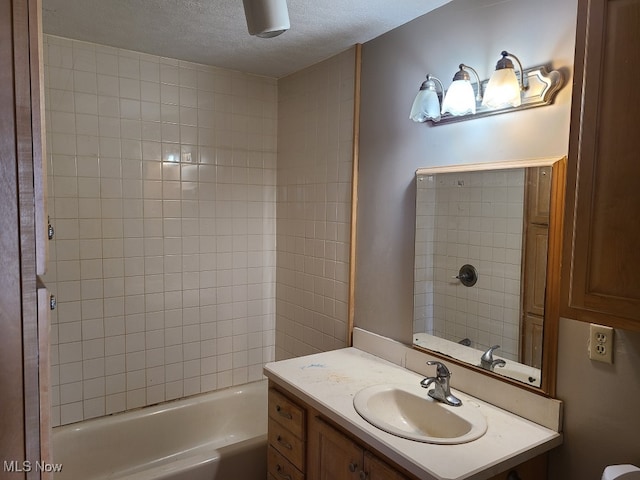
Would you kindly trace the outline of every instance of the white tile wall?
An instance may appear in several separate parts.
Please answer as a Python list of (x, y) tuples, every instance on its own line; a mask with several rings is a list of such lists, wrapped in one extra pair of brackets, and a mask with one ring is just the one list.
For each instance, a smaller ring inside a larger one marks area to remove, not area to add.
[[(263, 364), (275, 356), (275, 323), (277, 80), (45, 35), (45, 75), (49, 173), (50, 215), (57, 234), (52, 244), (47, 285), (57, 295), (58, 307), (52, 318), (53, 424), (64, 424), (259, 379)], [(346, 212), (332, 199), (333, 263), (345, 254), (337, 239), (338, 221)], [(338, 154), (334, 157), (335, 194), (338, 190)], [(334, 274), (335, 283), (345, 277)]]
[(344, 347), (347, 340), (351, 196), (355, 67), (355, 48), (280, 80), (279, 84), (278, 127), (277, 286), (276, 358), (280, 359)]
[[(499, 356), (518, 361), (519, 346), (521, 256), (524, 196), (524, 169), (425, 175), (418, 179), (417, 204), (414, 331), (430, 333), (456, 342), (469, 337), (473, 347), (482, 350), (494, 345), (500, 345)], [(454, 278), (463, 264), (470, 264), (476, 267), (479, 281), (472, 287), (466, 287)]]

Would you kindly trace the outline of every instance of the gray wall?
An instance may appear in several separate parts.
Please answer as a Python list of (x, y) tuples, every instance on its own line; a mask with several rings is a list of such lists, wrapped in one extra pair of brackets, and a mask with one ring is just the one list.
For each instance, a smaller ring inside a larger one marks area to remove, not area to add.
[(640, 396), (640, 332), (631, 332), (620, 330), (614, 332), (614, 363), (610, 365), (589, 360), (587, 354), (589, 324), (569, 319), (560, 319), (557, 396), (564, 401), (564, 445), (552, 452), (550, 459), (550, 479), (600, 480), (602, 471), (606, 465), (630, 463), (640, 466), (640, 415), (638, 411)]
[(408, 118), (411, 103), (427, 72), (439, 77), (447, 88), (460, 62), (473, 66), (482, 78), (489, 77), (502, 50), (506, 49), (518, 55), (525, 68), (548, 63), (570, 78), (574, 54), (576, 1), (535, 1), (455, 0), (445, 6), (365, 44), (363, 48), (357, 248), (356, 325), (400, 341), (411, 341), (415, 206), (414, 173), (418, 167), (560, 156), (567, 155), (570, 115), (571, 86), (569, 78), (552, 106), (436, 127), (413, 123)]
[[(568, 154), (571, 90), (577, 1), (475, 0), (455, 0), (449, 4), (364, 45), (363, 54), (356, 281), (356, 326), (408, 343), (411, 341), (413, 288), (414, 223), (414, 172), (418, 167), (561, 156)], [(637, 412), (637, 401), (640, 396), (640, 334), (616, 331), (615, 363), (611, 366), (595, 363), (587, 358), (588, 324), (561, 318), (560, 328), (557, 396), (565, 402), (564, 444), (551, 455), (550, 479), (599, 480), (605, 465), (613, 463), (640, 463), (640, 416)], [(519, 56), (525, 67), (548, 63), (565, 74), (568, 83), (559, 94), (553, 106), (433, 128), (408, 121), (408, 115), (412, 100), (426, 72), (440, 77), (447, 87), (460, 62), (475, 67), (482, 78), (488, 78), (503, 48)]]

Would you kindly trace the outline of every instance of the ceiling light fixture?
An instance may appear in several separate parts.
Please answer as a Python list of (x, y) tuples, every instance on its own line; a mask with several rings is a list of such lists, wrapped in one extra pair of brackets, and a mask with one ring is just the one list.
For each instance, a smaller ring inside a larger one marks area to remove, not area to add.
[(285, 32), (290, 28), (290, 24), (286, 0), (243, 0), (245, 14), (248, 30), (251, 35), (263, 38), (273, 38)]
[[(440, 96), (436, 95), (435, 84), (430, 80), (437, 79), (429, 74), (423, 83), (414, 101), (410, 115), (410, 119), (416, 122), (430, 122), (433, 126), (552, 104), (556, 94), (563, 87), (563, 78), (561, 73), (555, 70), (549, 71), (545, 65), (523, 70), (520, 60), (513, 54), (503, 50), (501, 59), (497, 62), (496, 69), (490, 80), (481, 81), (473, 68), (463, 64), (455, 75), (449, 89)], [(443, 96), (440, 116), (429, 113), (435, 111), (435, 101), (439, 101)], [(477, 80), (476, 84), (477, 94), (474, 93), (474, 88), (467, 70), (473, 72)], [(515, 71), (511, 57), (518, 63), (519, 76)]]

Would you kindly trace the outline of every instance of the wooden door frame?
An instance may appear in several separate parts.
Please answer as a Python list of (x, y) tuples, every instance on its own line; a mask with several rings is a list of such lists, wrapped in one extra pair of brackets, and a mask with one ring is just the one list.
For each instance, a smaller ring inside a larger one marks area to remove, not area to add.
[(2, 394), (0, 414), (0, 450), (3, 455), (1, 469), (13, 468), (12, 478), (39, 479), (43, 477), (37, 469), (21, 462), (42, 462), (40, 428), (39, 356), (36, 250), (36, 213), (34, 164), (42, 164), (41, 29), (41, 8), (39, 0), (0, 0), (0, 63), (4, 66), (0, 71), (0, 334), (3, 343), (0, 349), (0, 390)]

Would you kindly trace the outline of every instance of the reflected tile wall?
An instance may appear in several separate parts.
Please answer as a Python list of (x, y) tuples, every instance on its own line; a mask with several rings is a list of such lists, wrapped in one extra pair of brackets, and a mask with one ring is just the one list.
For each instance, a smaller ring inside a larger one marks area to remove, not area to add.
[[(452, 173), (424, 176), (418, 180), (417, 201), (417, 228), (414, 305), (414, 331), (428, 333), (456, 342), (469, 337), (474, 348), (485, 350), (493, 345), (501, 345), (496, 354), (507, 359), (518, 360), (520, 336), (520, 292), (522, 233), (524, 200), (524, 169)], [(478, 270), (478, 281), (473, 287), (467, 287), (454, 278), (463, 264), (471, 264)]]
[(47, 285), (59, 300), (52, 319), (53, 424), (65, 424), (262, 378), (262, 364), (275, 356), (275, 322), (277, 82), (273, 79), (45, 35), (45, 87), (49, 172), (49, 208), (56, 235), (52, 243)]
[(344, 347), (347, 339), (347, 326), (352, 167), (355, 53), (353, 49), (280, 80), (278, 84), (278, 132), (277, 279), (276, 359), (282, 359)]

